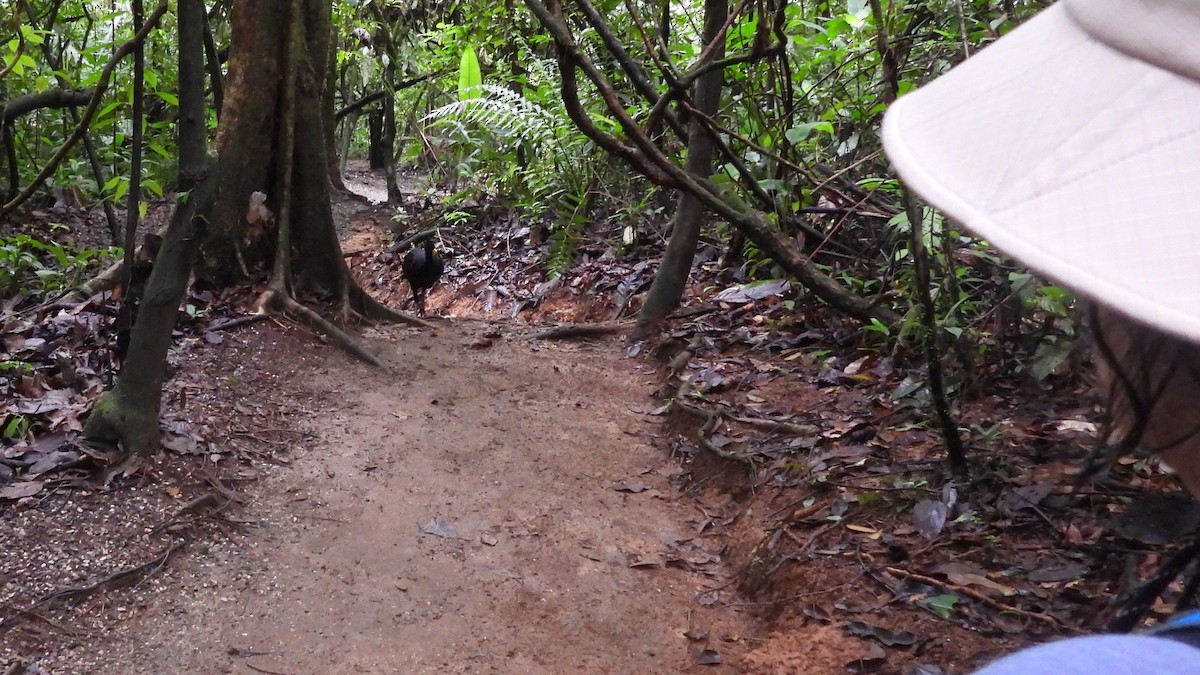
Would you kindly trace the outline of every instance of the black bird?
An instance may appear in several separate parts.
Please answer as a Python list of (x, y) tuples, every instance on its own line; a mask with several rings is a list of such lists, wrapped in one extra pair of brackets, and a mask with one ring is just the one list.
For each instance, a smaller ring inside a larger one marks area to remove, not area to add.
[(421, 315), (425, 315), (425, 301), (428, 291), (438, 280), (444, 272), (444, 261), (435, 250), (432, 238), (426, 238), (422, 247), (414, 247), (404, 257), (402, 263), (402, 276), (409, 282), (412, 292), (414, 301)]

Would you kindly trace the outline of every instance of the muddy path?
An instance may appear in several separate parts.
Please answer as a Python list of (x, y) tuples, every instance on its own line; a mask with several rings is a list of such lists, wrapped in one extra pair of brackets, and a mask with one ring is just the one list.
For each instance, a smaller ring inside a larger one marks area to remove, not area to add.
[[(121, 626), (118, 641), (92, 672), (401, 673), (726, 672), (754, 629), (737, 612), (706, 599), (705, 590), (716, 586), (721, 539), (694, 536), (700, 513), (669, 484), (677, 465), (652, 443), (660, 423), (648, 414), (656, 375), (622, 355), (619, 343), (537, 344), (501, 335), (494, 327), (470, 321), (439, 321), (436, 331), (387, 326), (367, 333), (365, 342), (393, 371), (381, 373), (325, 348), (294, 384), (310, 417), (300, 423), (314, 438), (289, 464), (253, 487), (241, 512), (258, 522), (240, 542), (179, 561), (178, 581), (148, 604), (137, 619)], [(722, 666), (701, 666), (721, 656)]]

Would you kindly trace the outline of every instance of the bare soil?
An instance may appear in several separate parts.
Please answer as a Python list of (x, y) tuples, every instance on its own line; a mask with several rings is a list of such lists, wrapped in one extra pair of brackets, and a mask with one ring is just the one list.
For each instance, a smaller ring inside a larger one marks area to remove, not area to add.
[[(695, 666), (698, 660), (734, 662), (754, 630), (744, 617), (700, 594), (714, 583), (723, 542), (693, 535), (700, 514), (670, 485), (678, 466), (653, 445), (658, 419), (645, 414), (657, 379), (613, 343), (545, 345), (510, 338), (486, 323), (441, 321), (435, 331), (388, 327), (368, 332), (365, 341), (391, 368), (387, 373), (363, 366), (303, 335), (268, 327), (247, 332), (221, 348), (227, 358), (262, 357), (224, 393), (242, 410), (270, 409), (262, 397), (283, 394), (291, 410), (280, 423), (304, 440), (287, 449), (287, 466), (259, 462), (234, 518), (252, 520), (230, 535), (193, 544), (146, 587), (117, 590), (83, 604), (78, 611), (102, 614), (84, 632), (74, 612), (6, 634), (4, 657), (30, 659), (54, 673), (273, 672), (686, 672), (700, 667), (718, 673), (729, 666)], [(23, 530), (53, 537), (55, 507), (12, 514)], [(152, 486), (153, 499), (186, 503), (194, 478)], [(135, 522), (138, 535), (153, 524)]]
[[(656, 424), (630, 407), (649, 403), (632, 363), (615, 357), (613, 345), (541, 346), (495, 337), (490, 348), (471, 347), (493, 329), (467, 322), (424, 331), (389, 327), (368, 335), (367, 343), (394, 371), (385, 374), (334, 356), (302, 379), (301, 390), (314, 401), (304, 425), (317, 437), (314, 447), (267, 483), (251, 511), (262, 520), (258, 560), (233, 560), (217, 577), (238, 578), (252, 571), (236, 588), (198, 588), (185, 600), (164, 603), (175, 625), (149, 624), (151, 672), (229, 669), (249, 662), (276, 672), (592, 672), (675, 671), (687, 668), (689, 642), (682, 634), (696, 625), (711, 629), (720, 649), (731, 650), (746, 630), (736, 615), (703, 607), (694, 600), (705, 578), (663, 566), (673, 550), (704, 546), (687, 535), (696, 512), (669, 500), (671, 464), (649, 443)], [(657, 486), (658, 493), (624, 494), (612, 487), (635, 479)], [(188, 628), (186, 649), (179, 650), (177, 621)]]

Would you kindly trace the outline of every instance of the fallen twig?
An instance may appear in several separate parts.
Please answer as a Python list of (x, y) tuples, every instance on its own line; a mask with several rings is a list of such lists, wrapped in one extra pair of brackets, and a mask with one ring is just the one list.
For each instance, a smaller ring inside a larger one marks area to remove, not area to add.
[(932, 586), (945, 589), (971, 598), (1001, 613), (1009, 613), (1024, 617), (1038, 620), (1060, 630), (1067, 628), (1061, 621), (1051, 615), (1038, 612), (1032, 612), (999, 602), (983, 593), (967, 587), (957, 585), (928, 576), (889, 566), (884, 568), (889, 574), (916, 581)]
[(278, 671), (274, 671), (266, 669), (267, 668), (258, 667), (245, 661), (244, 665), (253, 670), (259, 672), (269, 675), (286, 675), (288, 674)]
[(395, 252), (403, 250), (410, 246), (420, 243), (436, 235), (438, 231), (437, 228), (430, 228), (418, 232), (403, 239), (398, 241), (389, 247), (390, 251)]
[(45, 595), (30, 607), (31, 611), (49, 604), (57, 600), (69, 598), (76, 599), (85, 597), (99, 590), (125, 582), (136, 581), (145, 574), (159, 569), (168, 562), (171, 555), (187, 544), (187, 540), (181, 540), (174, 543), (158, 556), (145, 563), (107, 575), (90, 584), (68, 587), (57, 590)]
[(734, 416), (734, 420), (747, 425), (772, 431), (780, 431), (800, 436), (811, 436), (819, 433), (819, 429), (815, 425), (799, 424), (792, 422), (780, 420), (772, 418), (757, 418), (738, 416)]
[(14, 606), (6, 603), (0, 603), (0, 609), (17, 614), (38, 620), (66, 634), (75, 637), (85, 636), (96, 637), (93, 633), (76, 630), (61, 624), (40, 613), (33, 610)]
[(219, 512), (231, 503), (234, 499), (227, 497), (222, 502), (215, 493), (207, 493), (190, 501), (182, 506), (169, 518), (158, 524), (151, 530), (151, 534), (155, 534), (180, 523), (186, 516), (199, 513), (204, 510), (209, 510), (213, 513)]

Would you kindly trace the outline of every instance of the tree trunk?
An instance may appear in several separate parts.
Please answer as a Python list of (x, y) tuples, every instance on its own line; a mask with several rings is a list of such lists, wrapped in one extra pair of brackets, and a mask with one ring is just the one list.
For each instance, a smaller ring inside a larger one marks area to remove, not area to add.
[(269, 269), (274, 261), (274, 231), (272, 222), (248, 223), (247, 210), (252, 192), (265, 192), (269, 209), (279, 214), (282, 200), (287, 197), (293, 218), (291, 236), (294, 274), (301, 287), (324, 299), (344, 295), (350, 275), (341, 256), (329, 201), (330, 190), (322, 93), (329, 52), (330, 0), (295, 0), (287, 5), (302, 11), (304, 42), (298, 65), (291, 195), (282, 195), (282, 171), (277, 156), (280, 139), (280, 104), (285, 76), (286, 23), (280, 21), (279, 4), (237, 0), (232, 7), (233, 48), (229, 60), (225, 108), (216, 141), (218, 156), (216, 195), (208, 218), (210, 226), (204, 236), (198, 276), (220, 285)]
[[(155, 447), (166, 353), (199, 241), (201, 258), (196, 275), (219, 284), (244, 278), (253, 270), (268, 269), (273, 260), (275, 231), (270, 218), (247, 217), (253, 191), (267, 194), (267, 203), (277, 214), (284, 199), (291, 214), (290, 245), (283, 248), (292, 258), (290, 286), (375, 316), (382, 316), (381, 307), (353, 285), (341, 253), (330, 206), (321, 92), (330, 32), (331, 0), (293, 0), (287, 3), (234, 0), (232, 11), (233, 43), (224, 107), (216, 143), (218, 155), (214, 168), (178, 206), (155, 265), (132, 332), (129, 356), (116, 388), (98, 401), (84, 432), (88, 438), (120, 440), (128, 451), (144, 452)], [(199, 0), (180, 0), (180, 183), (186, 190), (204, 176), (202, 35), (203, 3)], [(300, 13), (299, 48), (293, 50), (294, 78), (285, 73), (288, 45), (280, 10)], [(293, 144), (290, 181), (285, 179), (279, 147), (290, 136)], [(282, 117), (283, 83), (295, 79), (294, 110)], [(292, 129), (281, 129), (284, 116), (295, 120)]]
[(186, 290), (196, 248), (195, 224), (197, 211), (211, 200), (213, 179), (206, 179), (192, 191), (206, 164), (202, 42), (204, 7), (202, 0), (178, 0), (180, 109), (179, 121), (180, 149), (180, 188), (191, 193), (176, 208), (139, 306), (137, 322), (133, 325), (128, 353), (117, 386), (97, 401), (84, 429), (84, 436), (93, 440), (119, 441), (128, 453), (145, 453), (157, 447), (162, 384), (165, 377), (166, 355), (170, 346), (179, 306)]
[(325, 144), (325, 152), (330, 183), (333, 189), (343, 193), (347, 191), (341, 171), (342, 164), (339, 160), (337, 149), (335, 109), (335, 92), (337, 88), (337, 70), (334, 66), (336, 59), (336, 47), (334, 41), (329, 40), (330, 47), (325, 77), (323, 81), (322, 102), (323, 127)]
[(369, 144), (368, 156), (370, 169), (377, 170), (385, 168), (388, 152), (385, 144), (383, 132), (383, 113), (381, 109), (369, 113), (368, 118)]
[(395, 69), (393, 63), (388, 64), (385, 70), (385, 90), (387, 94), (383, 102), (382, 126), (383, 130), (381, 141), (389, 203), (401, 203), (402, 197), (398, 185), (395, 161), (396, 133), (395, 100), (394, 77)]
[[(632, 334), (633, 339), (643, 338), (657, 328), (670, 312), (678, 306), (686, 286), (699, 238), (701, 226), (707, 210), (697, 197), (689, 191), (680, 191), (670, 238), (663, 258), (639, 315), (637, 324)], [(714, 145), (701, 120), (694, 116), (689, 125), (688, 153), (683, 169), (695, 176), (707, 178), (711, 173)], [(724, 57), (724, 26), (728, 13), (728, 0), (706, 0), (703, 43), (716, 49), (711, 59), (718, 60)], [(716, 68), (697, 78), (694, 98), (696, 109), (709, 118), (715, 117), (719, 105), (724, 82), (722, 69)]]

